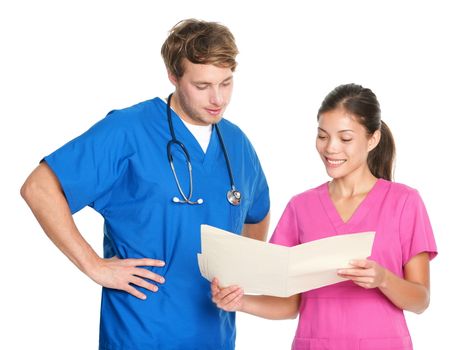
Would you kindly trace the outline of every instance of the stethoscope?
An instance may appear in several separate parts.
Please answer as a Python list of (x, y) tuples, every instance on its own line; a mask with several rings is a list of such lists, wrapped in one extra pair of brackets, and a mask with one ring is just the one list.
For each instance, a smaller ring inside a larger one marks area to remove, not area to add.
[[(184, 144), (178, 140), (176, 138), (173, 126), (170, 103), (171, 103), (172, 94), (169, 94), (167, 101), (167, 117), (172, 139), (167, 144), (167, 154), (171, 169), (175, 179), (179, 192), (183, 199), (181, 199), (175, 196), (171, 199), (175, 203), (195, 205), (196, 204), (201, 204), (205, 201), (201, 198), (195, 201), (191, 200), (193, 192), (193, 182), (192, 167), (189, 153)], [(189, 175), (189, 191), (188, 195), (185, 194), (180, 184), (173, 162), (173, 158), (171, 150), (172, 145), (178, 145), (184, 153), (186, 159)], [(229, 175), (231, 188), (227, 192), (227, 199), (229, 203), (235, 206), (239, 206), (241, 199), (241, 192), (236, 189), (230, 163), (220, 130), (217, 124), (213, 124), (218, 137), (223, 152)]]

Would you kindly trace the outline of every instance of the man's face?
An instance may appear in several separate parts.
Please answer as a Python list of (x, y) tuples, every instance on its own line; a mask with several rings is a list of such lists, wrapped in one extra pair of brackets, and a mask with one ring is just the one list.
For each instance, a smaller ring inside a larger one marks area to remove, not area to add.
[(176, 88), (171, 105), (177, 114), (184, 120), (189, 123), (197, 125), (210, 125), (219, 122), (222, 117), (225, 110), (230, 101), (233, 87), (233, 74), (231, 69), (214, 66), (215, 65), (194, 64), (185, 59), (183, 63), (185, 70), (183, 76), (178, 78), (169, 73), (169, 78)]

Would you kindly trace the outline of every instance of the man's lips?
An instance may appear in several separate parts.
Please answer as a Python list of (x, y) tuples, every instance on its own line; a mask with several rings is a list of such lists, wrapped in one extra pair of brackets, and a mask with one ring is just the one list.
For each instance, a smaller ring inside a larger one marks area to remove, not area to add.
[(221, 113), (222, 109), (223, 108), (217, 108), (213, 109), (209, 108), (205, 108), (206, 111), (211, 115), (217, 115)]

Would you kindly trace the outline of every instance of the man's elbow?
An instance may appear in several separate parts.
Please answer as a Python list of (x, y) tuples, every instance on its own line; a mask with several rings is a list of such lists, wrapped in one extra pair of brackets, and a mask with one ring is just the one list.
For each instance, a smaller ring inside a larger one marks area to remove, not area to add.
[(52, 171), (45, 163), (41, 163), (29, 176), (25, 181), (20, 190), (21, 197), (30, 205), (38, 198), (42, 198), (51, 194), (58, 191), (62, 192), (60, 185), (55, 175)]
[(20, 190), (20, 195), (26, 202), (30, 207), (36, 201), (40, 198), (43, 198), (44, 194), (54, 188), (54, 183), (53, 178), (51, 175), (51, 171), (43, 165), (39, 165), (29, 176), (25, 181)]
[(29, 176), (21, 187), (20, 190), (20, 194), (23, 199), (28, 203), (30, 202), (31, 198), (35, 197), (34, 196), (34, 193), (37, 192), (37, 184), (32, 177), (33, 176)]

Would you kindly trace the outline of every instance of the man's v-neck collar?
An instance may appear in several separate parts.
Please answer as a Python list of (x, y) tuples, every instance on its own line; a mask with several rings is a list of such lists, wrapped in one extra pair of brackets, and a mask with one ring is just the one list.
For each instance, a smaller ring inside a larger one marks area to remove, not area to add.
[[(182, 142), (190, 155), (190, 160), (202, 163), (203, 166), (210, 166), (216, 158), (219, 147), (219, 142), (216, 130), (213, 127), (208, 147), (205, 153), (193, 134), (191, 132), (173, 109), (171, 109), (172, 122), (173, 124), (175, 135), (178, 141)], [(160, 99), (164, 106), (164, 110), (166, 110), (167, 106), (166, 100)], [(167, 127), (169, 130), (168, 120), (167, 122)], [(167, 119), (166, 115), (163, 116)]]

